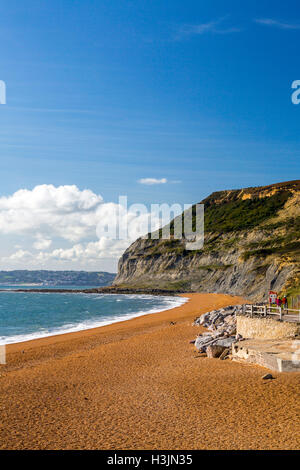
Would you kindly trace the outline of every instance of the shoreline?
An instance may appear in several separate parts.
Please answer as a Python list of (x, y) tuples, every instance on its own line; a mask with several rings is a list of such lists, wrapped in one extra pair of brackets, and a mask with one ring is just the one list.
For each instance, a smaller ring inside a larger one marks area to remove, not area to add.
[(0, 449), (108, 449), (120, 450), (163, 449), (167, 450), (218, 449), (290, 449), (299, 447), (299, 435), (294, 415), (297, 407), (300, 374), (274, 374), (276, 379), (266, 384), (261, 378), (266, 369), (256, 366), (205, 358), (195, 352), (193, 345), (188, 343), (204, 328), (192, 326), (193, 319), (207, 311), (233, 304), (242, 303), (244, 299), (221, 294), (182, 294), (190, 301), (170, 310), (142, 316), (98, 328), (7, 345), (7, 366), (0, 366), (0, 418), (1, 424)]
[[(94, 336), (99, 335), (99, 338), (103, 334), (108, 332), (113, 334), (117, 330), (125, 331), (130, 334), (135, 332), (135, 329), (146, 328), (153, 325), (158, 326), (163, 325), (165, 321), (169, 321), (169, 316), (178, 319), (185, 315), (185, 308), (182, 312), (182, 308), (190, 304), (192, 298), (202, 294), (182, 294), (179, 296), (188, 300), (179, 306), (153, 313), (145, 314), (128, 319), (119, 321), (105, 325), (78, 331), (70, 332), (23, 341), (15, 343), (10, 343), (6, 345), (7, 354), (22, 350), (33, 349), (45, 346), (53, 345), (79, 339), (87, 339)], [(225, 297), (238, 299), (240, 297), (234, 297), (224, 294), (223, 296)], [(207, 294), (214, 296), (219, 296), (219, 294)]]
[[(0, 343), (0, 346), (6, 346), (13, 344), (20, 344), (41, 339), (65, 335), (78, 332), (79, 333), (84, 331), (93, 330), (118, 323), (145, 316), (157, 314), (180, 307), (189, 301), (188, 297), (180, 296), (169, 296), (174, 298), (177, 297), (185, 300), (180, 302), (178, 301), (178, 305), (169, 306), (165, 308), (159, 309), (160, 308), (154, 309), (148, 311), (120, 314), (115, 318), (108, 320), (99, 321), (99, 325), (89, 326), (89, 327), (77, 329), (75, 323), (68, 331), (65, 327), (60, 333), (59, 330), (53, 331), (53, 333), (46, 334), (42, 336), (36, 336), (31, 338), (23, 339), (19, 341), (14, 341), (6, 343)], [(39, 333), (37, 332), (27, 334), (28, 337)], [(128, 294), (106, 294), (109, 295), (130, 295)], [(21, 336), (23, 335), (16, 335), (12, 337)], [(72, 293), (70, 290), (68, 293)], [(25, 333), (23, 336), (26, 337)], [(150, 294), (146, 294), (150, 296)]]

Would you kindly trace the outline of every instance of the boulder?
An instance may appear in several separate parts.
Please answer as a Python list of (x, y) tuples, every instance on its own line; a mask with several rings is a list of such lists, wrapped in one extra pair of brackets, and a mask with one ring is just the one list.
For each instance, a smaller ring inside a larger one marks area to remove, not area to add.
[(205, 352), (207, 346), (215, 340), (211, 337), (197, 337), (195, 343), (195, 348), (201, 351)]
[(275, 378), (271, 375), (273, 374), (267, 374), (263, 376), (262, 379), (265, 380), (272, 380)]
[(230, 348), (236, 341), (235, 337), (232, 337), (231, 335), (231, 337), (223, 339), (217, 340), (214, 344), (218, 346), (220, 346), (224, 348)]
[(227, 348), (226, 349), (225, 348), (219, 358), (220, 360), (224, 360), (229, 354), (230, 350), (231, 349)]
[(235, 324), (236, 320), (236, 317), (232, 315), (230, 315), (224, 318), (224, 322), (231, 325), (234, 324)]
[(213, 345), (209, 345), (206, 350), (207, 357), (210, 358), (216, 358), (220, 357), (223, 352), (224, 352), (225, 348), (221, 346)]
[[(234, 343), (243, 338), (232, 336), (236, 334), (236, 313), (242, 309), (242, 306), (229, 306), (224, 308), (205, 313), (202, 316), (195, 319), (194, 324), (198, 326), (201, 325), (207, 328), (211, 332), (206, 332), (198, 336), (198, 337), (195, 341), (195, 347), (200, 352), (206, 352), (209, 357), (219, 357), (222, 353), (224, 349), (230, 349), (233, 343)], [(228, 351), (225, 356), (226, 358), (228, 355)]]

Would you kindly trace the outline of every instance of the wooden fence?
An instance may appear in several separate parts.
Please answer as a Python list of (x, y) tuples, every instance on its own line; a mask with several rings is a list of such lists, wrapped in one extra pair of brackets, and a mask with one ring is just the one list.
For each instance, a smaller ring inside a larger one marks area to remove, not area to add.
[(252, 317), (258, 316), (262, 317), (266, 317), (270, 315), (278, 316), (280, 320), (295, 322), (300, 322), (300, 309), (296, 309), (288, 308), (267, 305), (259, 305), (247, 304), (249, 305), (244, 305), (243, 309), (245, 314), (249, 314)]

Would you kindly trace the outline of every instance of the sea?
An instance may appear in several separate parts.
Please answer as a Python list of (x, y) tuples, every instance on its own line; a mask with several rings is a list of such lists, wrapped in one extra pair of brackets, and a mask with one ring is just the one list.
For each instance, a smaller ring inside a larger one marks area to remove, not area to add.
[[(99, 327), (147, 314), (155, 313), (182, 305), (187, 299), (179, 297), (165, 296), (110, 294), (87, 294), (70, 292), (66, 293), (26, 292), (14, 292), (13, 289), (23, 289), (38, 288), (34, 286), (8, 286), (0, 285), (0, 289), (6, 289), (0, 292), (0, 345), (15, 343), (29, 340)], [(92, 288), (94, 286), (66, 286), (68, 290)], [(60, 289), (65, 287), (59, 285)]]

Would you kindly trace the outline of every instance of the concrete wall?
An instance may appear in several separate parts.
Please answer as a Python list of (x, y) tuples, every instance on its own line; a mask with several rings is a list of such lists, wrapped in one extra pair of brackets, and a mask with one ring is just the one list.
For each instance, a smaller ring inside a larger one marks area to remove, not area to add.
[(300, 334), (300, 323), (282, 322), (277, 320), (266, 318), (253, 318), (237, 315), (237, 334), (241, 334), (244, 338), (263, 339), (269, 339), (292, 338)]
[(274, 371), (281, 372), (300, 372), (300, 362), (298, 359), (297, 348), (298, 348), (296, 339), (287, 339), (265, 340), (249, 339), (232, 345), (232, 356), (233, 360), (257, 364)]

